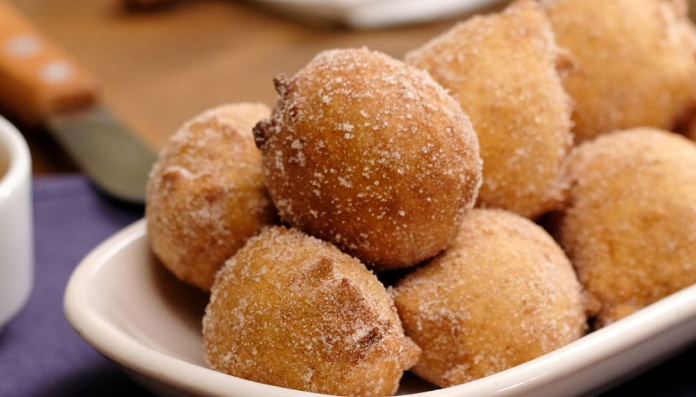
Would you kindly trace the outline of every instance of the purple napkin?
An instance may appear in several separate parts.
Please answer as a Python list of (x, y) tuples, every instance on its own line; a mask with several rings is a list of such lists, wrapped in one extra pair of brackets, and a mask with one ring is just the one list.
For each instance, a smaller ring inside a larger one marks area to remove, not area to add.
[[(119, 371), (117, 367), (82, 341), (69, 325), (63, 314), (62, 303), (64, 290), (73, 268), (89, 251), (109, 236), (141, 217), (144, 208), (116, 202), (98, 193), (81, 176), (36, 178), (33, 186), (34, 200), (36, 272), (34, 289), (28, 304), (5, 328), (0, 337), (0, 397), (105, 396), (151, 396)], [(605, 394), (605, 397), (635, 396), (696, 397), (696, 347), (649, 372)]]
[(118, 368), (85, 343), (73, 330), (64, 315), (62, 306), (64, 290), (72, 270), (87, 253), (102, 241), (122, 228), (142, 217), (143, 207), (124, 206), (98, 194), (86, 180), (77, 176), (36, 178), (33, 185), (35, 236), (35, 277), (33, 290), (27, 305), (14, 319), (9, 322), (0, 336), (0, 397), (79, 396), (151, 396), (120, 372)]

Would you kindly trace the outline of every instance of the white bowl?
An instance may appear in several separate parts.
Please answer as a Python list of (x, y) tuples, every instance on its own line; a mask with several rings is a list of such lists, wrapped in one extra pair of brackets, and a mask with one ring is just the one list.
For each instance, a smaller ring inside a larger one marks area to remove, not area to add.
[[(139, 383), (160, 396), (296, 396), (316, 396), (320, 395), (266, 385), (237, 378), (208, 369), (204, 363), (200, 322), (208, 296), (177, 281), (158, 262), (149, 249), (145, 221), (138, 221), (101, 244), (81, 262), (70, 279), (65, 296), (65, 310), (70, 323), (88, 343), (117, 363)], [(423, 397), (444, 397), (579, 396), (610, 386), (659, 363), (696, 339), (696, 285), (660, 301), (628, 317), (556, 351), (514, 368), (464, 385), (438, 390), (407, 376), (398, 394), (414, 394)]]
[(255, 0), (259, 3), (275, 10), (295, 15), (315, 22), (319, 20), (341, 23), (360, 29), (367, 29), (419, 22), (425, 22), (465, 14), (486, 7), (510, 0), (358, 0)]
[(33, 241), (31, 207), (31, 162), (28, 147), (19, 131), (5, 119), (0, 116), (0, 328), (12, 318), (24, 305), (29, 297), (33, 281)]

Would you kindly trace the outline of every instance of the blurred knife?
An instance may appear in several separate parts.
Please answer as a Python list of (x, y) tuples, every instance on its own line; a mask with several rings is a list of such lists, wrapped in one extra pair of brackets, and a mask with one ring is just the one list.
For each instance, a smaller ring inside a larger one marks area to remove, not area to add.
[(61, 145), (98, 187), (108, 194), (125, 201), (142, 202), (149, 171), (156, 158), (155, 153), (136, 137), (103, 106), (98, 103), (98, 89), (96, 80), (92, 74), (78, 65), (54, 43), (42, 36), (33, 25), (7, 3), (0, 0), (0, 105), (26, 121), (43, 123), (50, 130)]

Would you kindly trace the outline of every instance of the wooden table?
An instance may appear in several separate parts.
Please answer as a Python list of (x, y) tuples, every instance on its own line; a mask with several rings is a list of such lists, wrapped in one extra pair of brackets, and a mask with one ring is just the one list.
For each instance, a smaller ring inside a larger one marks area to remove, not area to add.
[[(271, 11), (258, 9), (252, 1), (182, 0), (168, 7), (146, 11), (126, 10), (118, 0), (9, 0), (51, 37), (63, 46), (88, 68), (95, 72), (102, 80), (104, 101), (132, 127), (144, 141), (156, 149), (161, 148), (181, 123), (204, 110), (223, 103), (241, 101), (260, 101), (272, 106), (276, 96), (270, 80), (279, 73), (293, 74), (322, 49), (365, 46), (399, 57), (453, 25), (455, 19), (420, 25), (367, 31), (353, 31), (337, 27), (315, 26), (288, 19)], [(44, 132), (27, 126), (20, 126), (29, 141), (33, 156), (35, 174), (74, 172), (76, 168)]]

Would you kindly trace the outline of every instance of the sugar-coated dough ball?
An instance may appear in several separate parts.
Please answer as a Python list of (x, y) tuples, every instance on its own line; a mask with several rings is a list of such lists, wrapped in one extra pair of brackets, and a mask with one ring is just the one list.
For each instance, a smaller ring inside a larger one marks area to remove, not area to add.
[(181, 280), (206, 290), (212, 286), (216, 272), (248, 239), (260, 231), (261, 227), (275, 223), (276, 214), (264, 184), (260, 153), (255, 145), (251, 129), (258, 120), (268, 115), (270, 111), (265, 105), (243, 103), (223, 106), (207, 111), (185, 124), (172, 138), (163, 150), (151, 173), (146, 196), (146, 215), (149, 241), (154, 252), (168, 269)]
[(260, 123), (254, 130), (258, 146), (262, 150), (265, 175), (270, 194), (283, 220), (313, 235), (331, 242), (378, 270), (407, 267), (433, 256), (450, 244), (467, 212), (474, 204), (481, 180), (481, 166), (476, 135), (467, 117), (453, 98), (426, 73), (380, 53), (361, 48), (322, 52), (291, 79), (277, 78), (276, 84), (280, 97), (271, 118)]
[(550, 24), (540, 7), (531, 0), (516, 1), (500, 14), (474, 17), (462, 23), (418, 49), (407, 54), (406, 62), (426, 70), (456, 98), (470, 118), (479, 137), (483, 166), (483, 183), (479, 196), (479, 205), (510, 210), (526, 217), (535, 218), (559, 205), (563, 198), (564, 188), (560, 185), (561, 163), (572, 143), (571, 124), (571, 102), (564, 90), (557, 68), (564, 66), (565, 61), (556, 46)]
[(395, 394), (404, 371), (414, 364), (421, 351), (405, 336), (392, 300), (383, 286), (359, 261), (341, 252), (331, 244), (318, 240), (294, 229), (276, 227), (267, 229), (247, 243), (223, 268), (218, 275), (203, 322), (203, 333), (207, 360), (214, 369), (249, 380), (301, 390), (334, 395), (382, 396)]
[(543, 229), (526, 219), (505, 211), (476, 209), (468, 216), (453, 246), (443, 253), (399, 282), (395, 290), (395, 301), (407, 335), (422, 348), (422, 356), (412, 372), (437, 385), (447, 387), (475, 380), (518, 365), (559, 348), (581, 337), (584, 333), (586, 325), (579, 284), (570, 263), (561, 249)]
[(572, 187), (570, 204), (560, 219), (558, 237), (573, 263), (590, 298), (591, 308), (596, 314), (598, 326), (606, 325), (624, 317), (655, 301), (696, 282), (696, 145), (680, 136), (668, 132), (649, 129), (636, 129), (607, 135), (580, 146), (570, 159), (568, 178)]
[(564, 86), (576, 102), (574, 114), (576, 141), (582, 142), (616, 130), (646, 126), (670, 130), (696, 103), (696, 86), (695, 37), (691, 23), (687, 17), (687, 4), (682, 0), (543, 0), (559, 45), (570, 50), (576, 67), (564, 76)]

